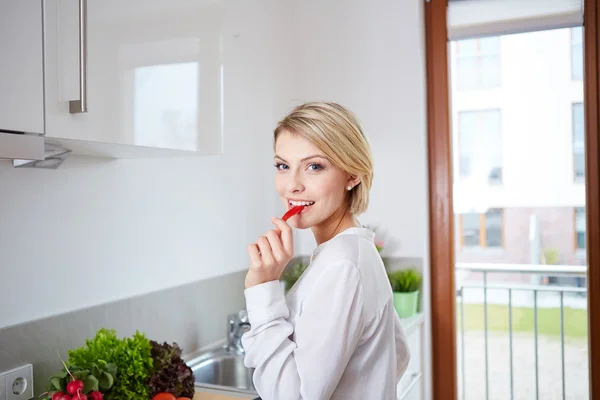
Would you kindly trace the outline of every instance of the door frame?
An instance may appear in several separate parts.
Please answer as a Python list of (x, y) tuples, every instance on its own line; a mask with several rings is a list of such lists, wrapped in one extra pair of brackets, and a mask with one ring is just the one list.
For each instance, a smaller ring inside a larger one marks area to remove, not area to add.
[[(447, 0), (425, 0), (425, 23), (427, 98), (429, 203), (430, 261), (432, 396), (433, 400), (457, 400), (456, 331), (454, 260), (454, 223), (452, 185), (452, 148), (450, 124), (450, 106), (447, 29)], [(587, 276), (588, 296), (588, 335), (590, 400), (600, 400), (600, 161), (599, 119), (600, 97), (600, 61), (599, 57), (600, 29), (600, 0), (584, 0), (584, 88), (586, 163), (586, 223), (588, 272)]]

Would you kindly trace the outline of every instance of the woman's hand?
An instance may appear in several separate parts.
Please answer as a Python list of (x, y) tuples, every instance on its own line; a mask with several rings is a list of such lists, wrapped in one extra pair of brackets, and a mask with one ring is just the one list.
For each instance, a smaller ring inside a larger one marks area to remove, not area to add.
[(283, 270), (293, 256), (293, 233), (291, 228), (284, 220), (277, 218), (272, 218), (272, 222), (276, 225), (276, 228), (268, 231), (265, 235), (260, 237), (256, 242), (248, 246), (248, 252), (251, 260), (250, 267), (245, 280), (245, 287), (247, 288), (267, 282), (279, 279)]

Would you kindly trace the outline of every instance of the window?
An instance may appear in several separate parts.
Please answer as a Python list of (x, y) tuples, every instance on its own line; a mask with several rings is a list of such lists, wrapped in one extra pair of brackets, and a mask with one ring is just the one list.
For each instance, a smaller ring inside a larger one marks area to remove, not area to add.
[(459, 173), (460, 179), (482, 179), (488, 184), (502, 184), (502, 161), (501, 112), (497, 110), (466, 111), (458, 113), (458, 133)]
[(475, 90), (488, 89), (500, 87), (501, 81), (500, 50), (500, 37), (483, 38), (463, 40), (456, 42), (458, 90)]
[(573, 141), (573, 158), (574, 176), (575, 180), (583, 180), (585, 176), (585, 153), (584, 130), (584, 112), (582, 103), (574, 103), (572, 106), (572, 119)]
[(583, 29), (580, 25), (580, 27), (571, 28), (571, 72), (573, 80), (582, 80), (583, 78), (583, 36)]
[(461, 230), (460, 234), (461, 240), (462, 247), (474, 247), (499, 248), (503, 247), (503, 209), (490, 209), (484, 214), (472, 213), (460, 214), (460, 224)]
[(575, 210), (575, 245), (576, 249), (586, 249), (586, 213), (584, 207), (576, 207)]

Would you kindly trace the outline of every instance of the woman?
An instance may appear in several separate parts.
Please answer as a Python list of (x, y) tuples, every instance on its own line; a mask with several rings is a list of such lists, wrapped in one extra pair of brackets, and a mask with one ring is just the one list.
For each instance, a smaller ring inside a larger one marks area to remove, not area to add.
[(341, 105), (330, 103), (309, 103), (297, 107), (279, 123), (274, 133), (276, 189), (287, 208), (300, 204), (306, 207), (288, 222), (295, 228), (312, 230), (317, 243), (308, 268), (285, 296), (278, 279), (293, 255), (293, 229), (281, 219), (273, 218), (274, 228), (248, 247), (251, 263), (245, 282), (245, 294), (251, 330), (241, 338), (246, 352), (245, 366), (255, 368), (253, 381), (262, 400), (319, 399), (343, 399), (396, 400), (396, 384), (408, 366), (409, 356), (404, 333), (393, 305), (393, 296), (383, 263), (374, 244), (374, 233), (360, 225), (356, 217), (367, 209), (373, 174), (373, 165), (369, 145), (356, 118)]

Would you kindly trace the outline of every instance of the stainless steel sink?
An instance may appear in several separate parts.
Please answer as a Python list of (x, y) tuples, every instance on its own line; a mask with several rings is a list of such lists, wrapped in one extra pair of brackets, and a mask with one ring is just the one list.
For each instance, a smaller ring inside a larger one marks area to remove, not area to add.
[(252, 380), (254, 368), (247, 368), (244, 364), (244, 355), (228, 349), (225, 346), (220, 348), (204, 353), (197, 357), (186, 362), (192, 369), (195, 377), (196, 385), (205, 387), (249, 394), (258, 396)]

